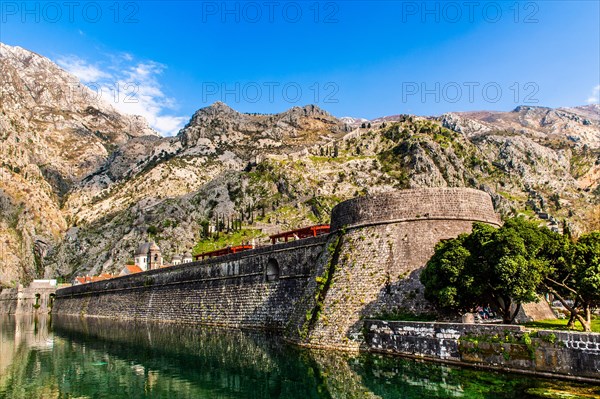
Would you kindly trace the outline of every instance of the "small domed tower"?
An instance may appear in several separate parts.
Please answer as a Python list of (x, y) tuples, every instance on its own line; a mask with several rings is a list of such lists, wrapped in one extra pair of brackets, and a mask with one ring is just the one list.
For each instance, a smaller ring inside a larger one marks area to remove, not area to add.
[(148, 256), (150, 244), (146, 242), (139, 245), (138, 248), (135, 253), (134, 258), (134, 264), (141, 268), (140, 269), (144, 271), (148, 270)]
[(148, 260), (149, 270), (157, 269), (161, 267), (162, 267), (163, 263), (162, 256), (160, 250), (160, 249), (157, 244), (153, 241), (150, 246), (149, 248), (148, 255)]
[(182, 263), (191, 263), (193, 260), (192, 254), (188, 251), (183, 255), (183, 258)]

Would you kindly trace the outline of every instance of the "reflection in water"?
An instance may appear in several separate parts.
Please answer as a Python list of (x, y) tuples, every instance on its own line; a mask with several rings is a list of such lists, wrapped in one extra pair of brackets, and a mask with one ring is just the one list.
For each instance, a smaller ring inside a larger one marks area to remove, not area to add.
[(463, 369), (403, 359), (370, 355), (352, 355), (336, 352), (302, 350), (285, 344), (277, 337), (260, 333), (168, 324), (140, 324), (91, 319), (87, 320), (61, 317), (51, 320), (25, 316), (21, 317), (5, 316), (0, 319), (0, 398), (265, 398), (299, 399), (310, 398), (486, 398), (542, 398), (551, 389), (577, 389), (588, 397), (600, 397), (600, 388), (553, 382), (524, 377)]

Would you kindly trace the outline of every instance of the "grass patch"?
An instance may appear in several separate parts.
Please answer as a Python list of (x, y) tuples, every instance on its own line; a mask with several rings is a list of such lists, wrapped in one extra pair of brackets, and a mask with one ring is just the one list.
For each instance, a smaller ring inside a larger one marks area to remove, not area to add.
[(591, 156), (583, 154), (573, 154), (570, 160), (570, 171), (574, 178), (580, 178), (588, 172), (594, 164), (595, 158)]
[(523, 201), (527, 198), (523, 198), (522, 196), (515, 195), (511, 193), (504, 191), (497, 191), (497, 195), (498, 194), (511, 201), (516, 202)]
[[(568, 319), (549, 319), (547, 320), (543, 320), (532, 322), (527, 323), (523, 324), (527, 327), (541, 329), (556, 330), (570, 330), (567, 327)], [(600, 318), (592, 318), (592, 331), (595, 332), (600, 333)], [(579, 331), (583, 331), (583, 328), (580, 323), (576, 321), (574, 330)]]
[(199, 254), (224, 248), (231, 246), (235, 246), (240, 245), (245, 242), (251, 242), (253, 238), (261, 237), (263, 234), (261, 230), (253, 229), (244, 229), (230, 233), (219, 233), (218, 238), (216, 236), (198, 241), (194, 247), (193, 252), (195, 254)]

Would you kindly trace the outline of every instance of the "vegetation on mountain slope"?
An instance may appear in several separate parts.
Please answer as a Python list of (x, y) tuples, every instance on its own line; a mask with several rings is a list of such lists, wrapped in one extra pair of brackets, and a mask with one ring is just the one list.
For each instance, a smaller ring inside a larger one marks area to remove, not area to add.
[[(600, 117), (595, 106), (561, 109), (522, 106), (511, 112), (446, 114), (436, 118), (396, 115), (363, 123), (347, 123), (314, 106), (296, 107), (276, 115), (242, 114), (219, 102), (197, 111), (177, 137), (160, 138), (146, 128), (143, 121), (119, 113), (74, 90), (67, 101), (59, 96), (41, 95), (31, 104), (26, 81), (56, 78), (56, 85), (70, 85), (73, 78), (47, 60), (21, 49), (8, 51), (3, 44), (0, 66), (7, 72), (1, 82), (3, 95), (10, 92), (11, 102), (3, 102), (0, 111), (0, 175), (2, 182), (0, 189), (0, 280), (5, 286), (35, 278), (118, 271), (151, 231), (168, 262), (174, 253), (209, 248), (201, 245), (207, 222), (214, 230), (222, 220), (235, 221), (237, 229), (262, 230), (259, 241), (278, 231), (329, 221), (329, 213), (335, 204), (352, 197), (405, 188), (431, 186), (462, 186), (478, 188), (491, 194), (497, 211), (506, 216), (521, 214), (557, 229), (567, 228), (577, 236), (599, 224), (600, 182)], [(222, 229), (218, 244), (237, 241), (226, 237), (232, 230), (230, 225)], [(29, 57), (36, 62), (21, 70), (17, 67)]]
[[(155, 198), (142, 189), (137, 195), (144, 199), (122, 211), (107, 215), (81, 228), (86, 232), (84, 248), (111, 248), (111, 252), (101, 251), (97, 253), (73, 249), (57, 253), (77, 254), (66, 263), (75, 262), (85, 254), (93, 254), (90, 260), (80, 262), (80, 272), (91, 269), (95, 272), (117, 268), (120, 263), (113, 263), (113, 259), (125, 259), (137, 242), (145, 239), (147, 227), (167, 224), (156, 237), (167, 258), (176, 251), (196, 247), (197, 253), (209, 247), (201, 244), (202, 224), (207, 222), (215, 227), (220, 219), (239, 220), (244, 228), (263, 229), (263, 238), (278, 231), (329, 221), (329, 213), (335, 204), (352, 197), (403, 188), (426, 186), (464, 186), (482, 189), (492, 194), (497, 210), (506, 216), (524, 214), (560, 229), (564, 226), (576, 231), (585, 231), (587, 214), (593, 210), (598, 195), (581, 189), (570, 173), (569, 162), (561, 158), (579, 150), (565, 141), (560, 156), (528, 138), (503, 135), (498, 132), (475, 141), (441, 126), (438, 121), (406, 116), (396, 122), (381, 124), (371, 129), (357, 129), (350, 136), (314, 144), (301, 154), (269, 156), (258, 162), (238, 162), (239, 170), (223, 169), (197, 191), (173, 198)], [(129, 188), (121, 188), (98, 203), (113, 204), (113, 199), (129, 193)], [(226, 238), (228, 228), (223, 230), (219, 244), (235, 244), (240, 240)], [(157, 181), (166, 193), (170, 192), (169, 176)], [(155, 167), (159, 169), (179, 158), (175, 157)], [(103, 233), (107, 229), (112, 231), (108, 240)], [(82, 244), (79, 237), (72, 244)]]

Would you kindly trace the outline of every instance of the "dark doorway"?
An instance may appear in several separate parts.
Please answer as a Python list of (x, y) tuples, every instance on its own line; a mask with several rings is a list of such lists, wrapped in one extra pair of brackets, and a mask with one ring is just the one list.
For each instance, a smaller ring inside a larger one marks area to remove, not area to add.
[(266, 273), (266, 281), (269, 282), (279, 281), (280, 269), (277, 260), (270, 258), (268, 261)]

